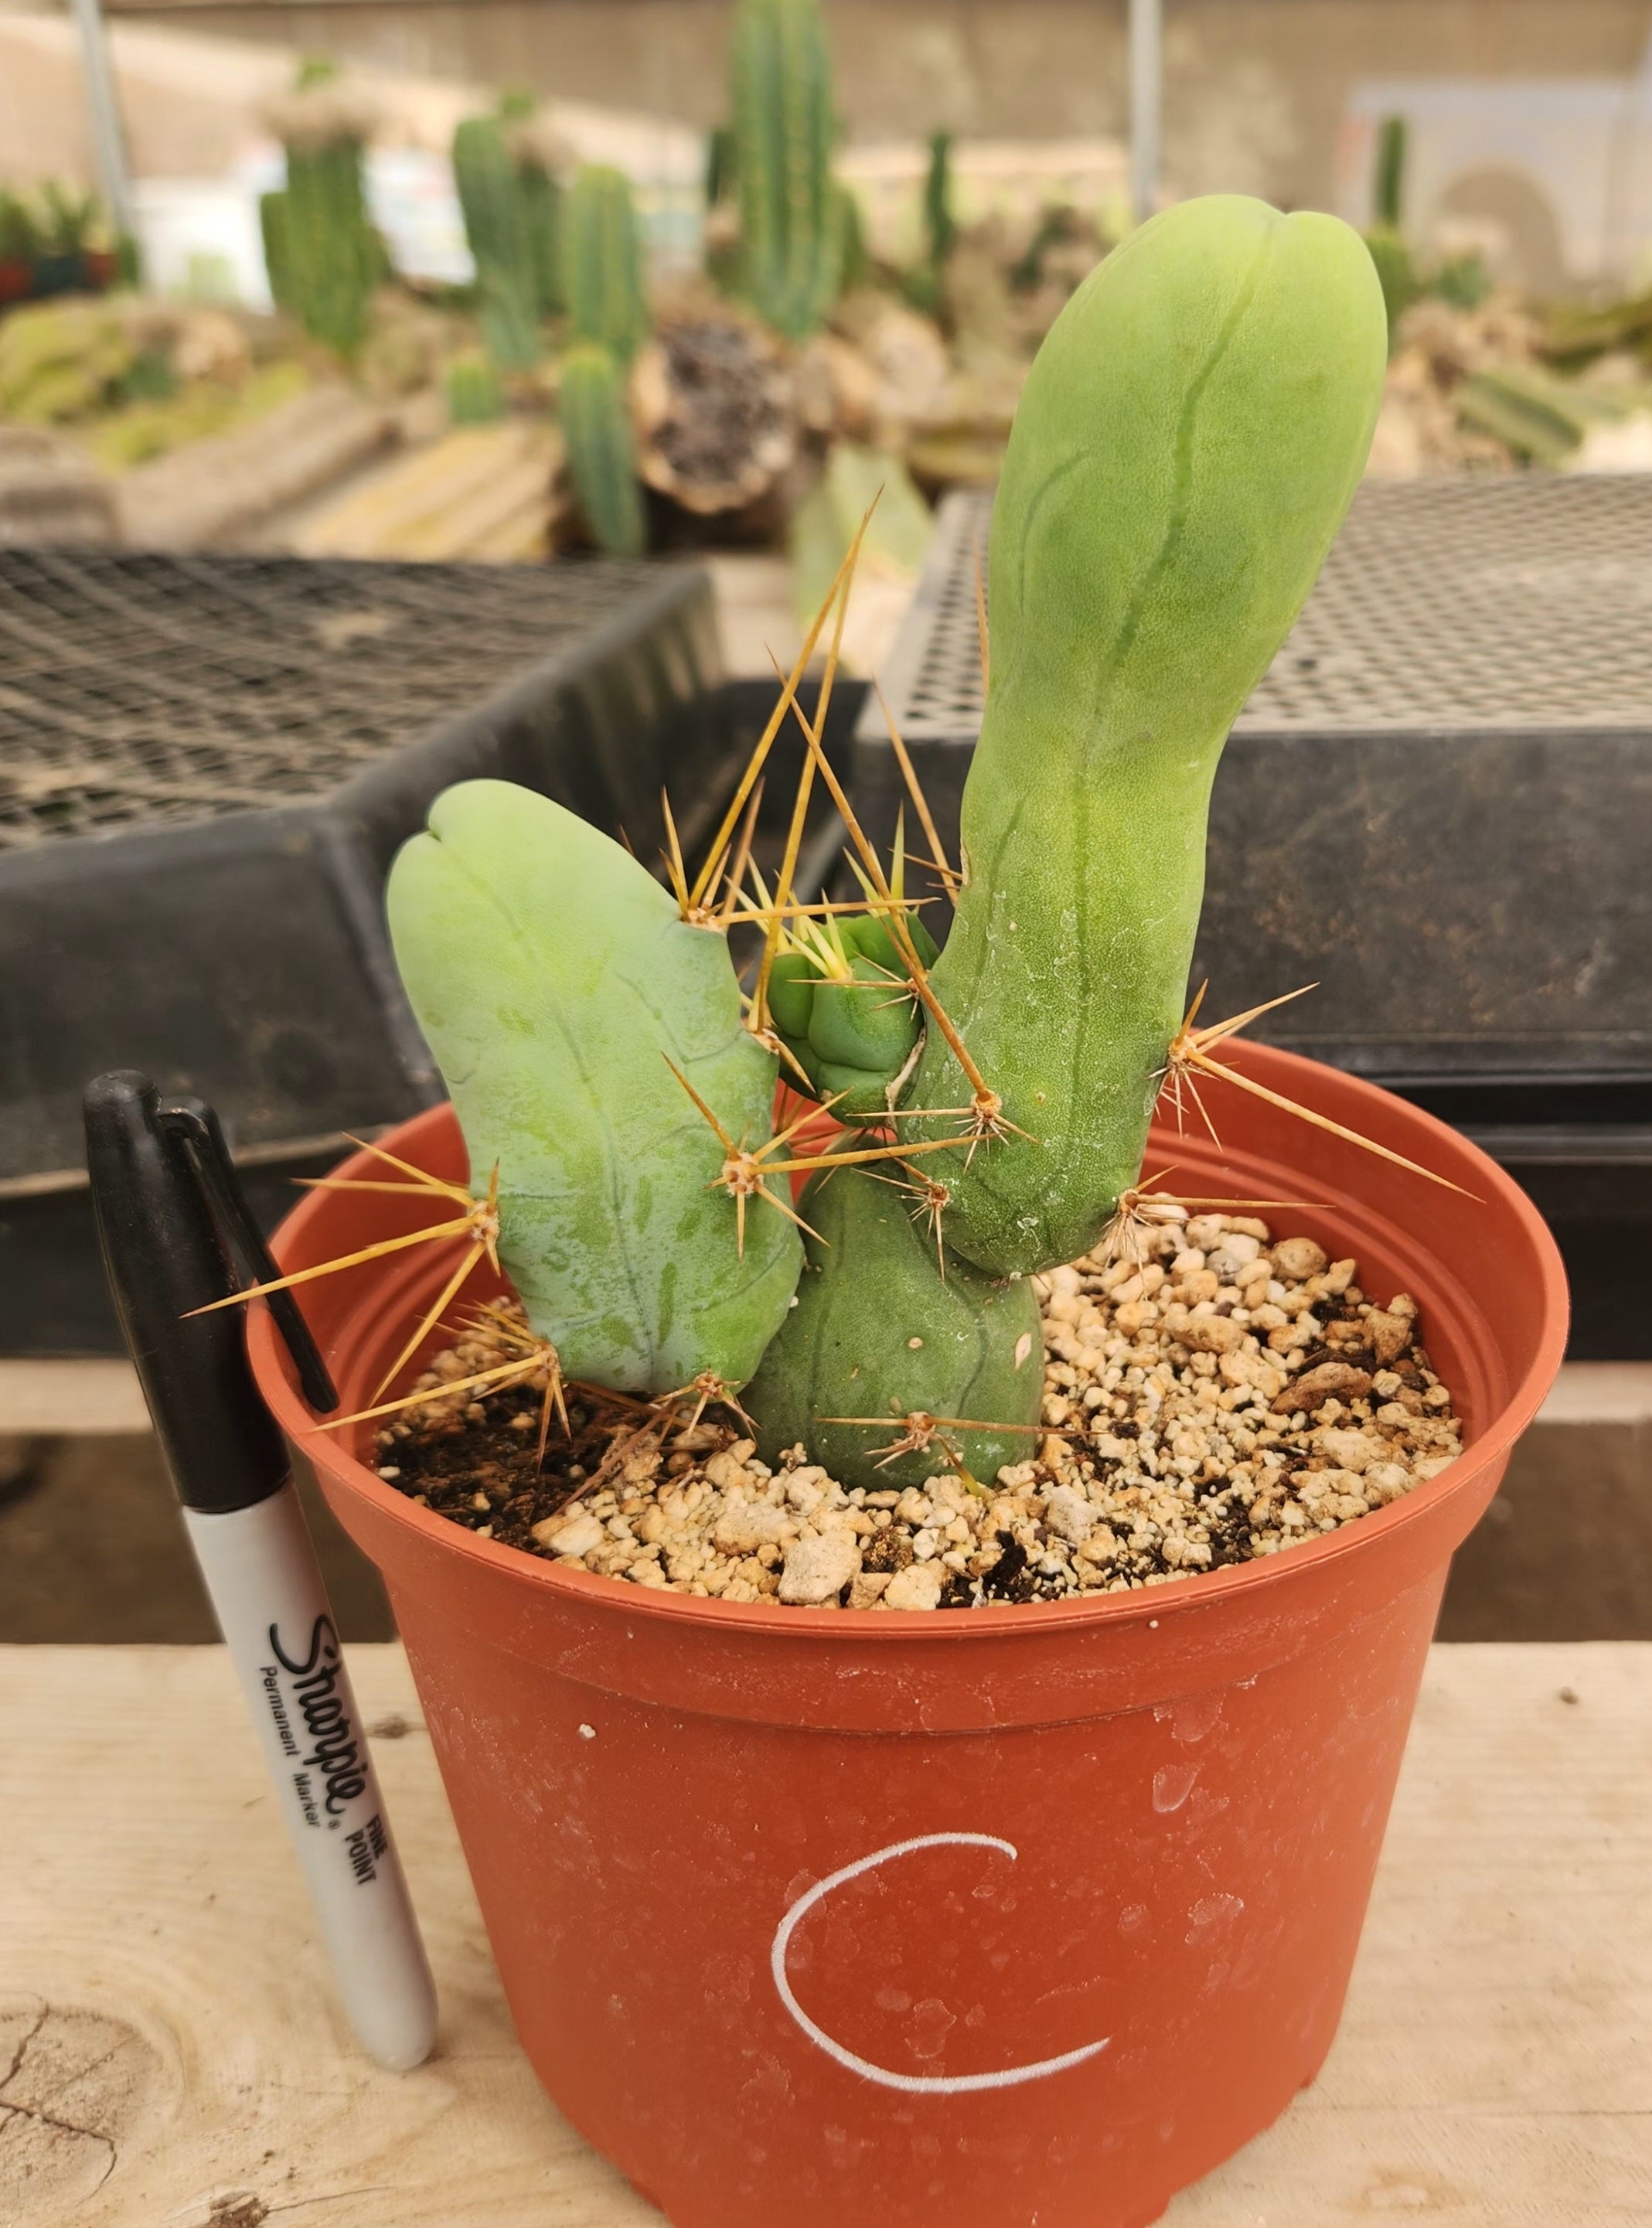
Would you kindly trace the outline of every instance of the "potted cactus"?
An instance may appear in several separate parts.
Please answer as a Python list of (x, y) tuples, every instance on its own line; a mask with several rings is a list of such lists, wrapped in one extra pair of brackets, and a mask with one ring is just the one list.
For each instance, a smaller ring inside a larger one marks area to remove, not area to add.
[[(1226, 730), (1305, 599), (1358, 479), (1382, 386), (1386, 321), (1369, 255), (1340, 222), (1220, 196), (1162, 214), (1097, 270), (1055, 323), (1028, 382), (994, 515), (988, 711), (965, 800), (953, 930), (938, 955), (903, 895), (898, 864), (857, 847), (865, 904), (827, 912), (790, 893), (809, 786), (836, 781), (815, 726), (778, 887), (752, 877), (740, 829), (756, 763), (698, 874), (674, 856), (669, 887), (558, 806), (497, 784), (449, 791), (392, 872), (390, 922), (402, 978), (454, 1097), (314, 1193), (277, 1241), (351, 1412), (342, 1430), (309, 1413), (261, 1316), (250, 1331), (260, 1380), (354, 1534), (385, 1572), (522, 2042), (567, 2115), (683, 2228), (1133, 2228), (1269, 2122), (1316, 2071), (1333, 2037), (1445, 1569), (1559, 1361), (1565, 1303), (1555, 1253), (1534, 1212), (1489, 1161), (1413, 1108), (1183, 1015), (1213, 771)], [(1315, 1459), (1373, 1460), (1372, 1403), (1391, 1362), (1394, 1414), (1466, 1450), (1283, 1553), (1265, 1541), (1149, 1576), (995, 1587), (1027, 1545), (1040, 1468), (1087, 1449), (1079, 1486), (1042, 1495), (1049, 1569), (1102, 1572), (1076, 1503), (1114, 1471), (1221, 1504), (1219, 1480), (1155, 1428), (1171, 1380), (1141, 1364), (1151, 1316), (1166, 1226), (1209, 1295), (1159, 1319), (1241, 1467), (1265, 1464), (1299, 1395)], [(565, 1503), (523, 1544), (443, 1515), (375, 1437), (441, 1395), (451, 1429), (504, 1386), (541, 1388), (549, 1466), (565, 1428), (609, 1450), (557, 1471)], [(709, 1494), (778, 1586), (714, 1585), (658, 1556), (660, 1526)], [(1108, 1295), (1116, 1367), (1086, 1410), (1042, 1373), (1041, 1290), (1056, 1352), (1089, 1290)], [(1170, 1135), (1179, 1196), (1143, 1189), (1143, 1153), (1165, 1084), (1220, 1092), (1220, 1134)], [(1268, 1340), (1266, 1295), (1288, 1271), (1312, 1275), (1326, 1354)], [(503, 1357), (471, 1373), (445, 1324), (464, 1279), (490, 1299)], [(1187, 1199), (1263, 1200), (1297, 1251), (1219, 1220), (1192, 1246)], [(1017, 1509), (992, 1554), (947, 1556), (977, 1501)], [(878, 1546), (921, 1508), (932, 1549), (874, 1573)], [(734, 921), (761, 944), (741, 983), (727, 956)], [(1351, 1300), (1353, 1264), (1387, 1307)]]

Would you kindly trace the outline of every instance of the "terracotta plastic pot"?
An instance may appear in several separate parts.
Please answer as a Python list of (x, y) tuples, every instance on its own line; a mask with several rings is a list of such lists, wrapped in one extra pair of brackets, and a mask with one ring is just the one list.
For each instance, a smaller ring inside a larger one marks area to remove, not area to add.
[[(1272, 1559), (1153, 1588), (1062, 1604), (921, 1615), (727, 1605), (562, 1570), (475, 1537), (398, 1495), (336, 1434), (317, 1434), (260, 1311), (249, 1330), (260, 1381), (347, 1527), (386, 1577), (522, 2042), (555, 2103), (681, 2228), (1132, 2228), (1268, 2124), (1320, 2066), (1335, 2031), (1450, 1555), (1483, 1510), (1562, 1357), (1566, 1300), (1558, 1253), (1531, 1204), (1485, 1156), (1427, 1116), (1354, 1079), (1273, 1050), (1239, 1052), (1248, 1072), (1436, 1169), (1479, 1196), (1455, 1196), (1218, 1083), (1204, 1092), (1224, 1142), (1161, 1134), (1153, 1150), (1183, 1193), (1317, 1201), (1271, 1218), (1358, 1260), (1366, 1289), (1419, 1301), (1427, 1347), (1467, 1422), (1463, 1459), (1381, 1513)], [(349, 1407), (361, 1406), (453, 1256), (420, 1248), (307, 1286), (306, 1307)], [(428, 1218), (390, 1195), (315, 1193), (285, 1223), (277, 1250), (293, 1268)], [(464, 1148), (445, 1108), (404, 1126), (391, 1149), (448, 1176), (464, 1174)]]

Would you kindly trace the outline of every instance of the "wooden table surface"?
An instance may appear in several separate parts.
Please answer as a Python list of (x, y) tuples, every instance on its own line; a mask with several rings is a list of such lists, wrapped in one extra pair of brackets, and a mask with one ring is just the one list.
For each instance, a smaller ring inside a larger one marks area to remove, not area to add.
[[(400, 1650), (359, 1647), (351, 1656), (443, 2000), (439, 2054), (412, 2076), (387, 2075), (357, 2055), (338, 2015), (242, 1705), (221, 1649), (0, 1648), (0, 2224), (12, 2228), (658, 2228), (660, 2217), (572, 2134), (542, 2096), (515, 2046)], [(1652, 2220), (1652, 1644), (1437, 1647), (1433, 1654), (1342, 2033), (1321, 2078), (1269, 2133), (1169, 2209), (1168, 2228), (1345, 2228), (1417, 2218), (1434, 2228), (1646, 2228)]]

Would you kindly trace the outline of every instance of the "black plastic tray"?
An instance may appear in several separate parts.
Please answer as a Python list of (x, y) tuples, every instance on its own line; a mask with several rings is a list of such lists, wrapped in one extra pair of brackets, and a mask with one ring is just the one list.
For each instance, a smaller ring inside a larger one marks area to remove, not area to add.
[[(345, 1132), (370, 1135), (439, 1098), (441, 1084), (398, 985), (383, 924), (381, 890), (388, 861), (444, 785), (493, 774), (555, 796), (653, 861), (663, 844), (663, 790), (691, 852), (707, 835), (776, 698), (772, 684), (723, 682), (707, 576), (688, 567), (592, 565), (512, 569), (18, 552), (0, 554), (0, 1354), (73, 1354), (119, 1351), (103, 1286), (81, 1161), (80, 1099), (87, 1078), (112, 1066), (145, 1067), (167, 1091), (198, 1091), (220, 1107), (253, 1204), (269, 1226), (291, 1204), (293, 1177), (322, 1173), (346, 1151)], [(814, 814), (805, 874), (829, 872), (840, 840), (830, 809)], [(778, 857), (784, 836), (784, 778), (766, 790), (757, 853)], [(834, 707), (827, 743), (843, 765), (861, 692), (847, 688)], [(776, 764), (796, 766), (795, 723)]]

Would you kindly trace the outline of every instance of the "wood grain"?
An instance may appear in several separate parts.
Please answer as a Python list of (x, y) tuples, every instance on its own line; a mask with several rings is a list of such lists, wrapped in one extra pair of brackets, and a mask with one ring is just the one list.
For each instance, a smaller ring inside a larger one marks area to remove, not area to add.
[[(0, 2222), (11, 2228), (657, 2228), (659, 2217), (576, 2139), (543, 2098), (515, 2045), (400, 1651), (383, 1646), (351, 1654), (444, 2002), (441, 2052), (413, 2076), (385, 2075), (355, 2054), (339, 2019), (227, 1666), (220, 1649), (0, 1649)], [(1393, 2216), (1444, 2228), (1647, 2228), (1652, 2197), (1652, 1645), (1439, 1647), (1435, 1649), (1342, 2034), (1320, 2080), (1269, 2134), (1170, 2208), (1169, 2228), (1365, 2228)]]

